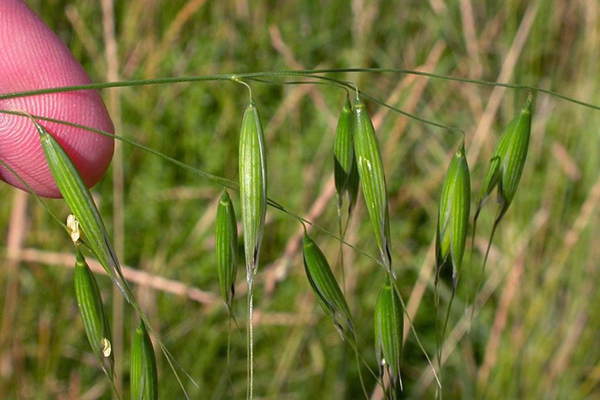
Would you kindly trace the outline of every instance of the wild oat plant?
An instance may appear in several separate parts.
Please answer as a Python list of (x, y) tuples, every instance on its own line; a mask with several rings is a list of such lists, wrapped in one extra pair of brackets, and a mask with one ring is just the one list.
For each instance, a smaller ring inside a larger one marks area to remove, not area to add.
[[(0, 117), (18, 127), (19, 139), (33, 150), (11, 155), (0, 148), (2, 179), (30, 193), (43, 208), (36, 221), (51, 217), (52, 232), (63, 230), (68, 234), (46, 240), (57, 248), (72, 242), (66, 255), (73, 267), (72, 287), (59, 297), (80, 315), (69, 331), (56, 358), (70, 360), (61, 379), (70, 381), (71, 398), (105, 398), (144, 400), (187, 398), (437, 398), (500, 398), (494, 390), (515, 379), (509, 371), (514, 365), (526, 369), (528, 335), (542, 328), (531, 322), (547, 306), (536, 297), (522, 313), (510, 307), (513, 299), (528, 300), (531, 280), (518, 281), (547, 263), (532, 265), (527, 250), (543, 252), (534, 237), (549, 228), (548, 212), (539, 212), (529, 228), (514, 222), (531, 212), (525, 201), (552, 203), (555, 199), (519, 187), (533, 184), (534, 169), (543, 169), (539, 155), (548, 151), (535, 121), (549, 117), (549, 109), (565, 103), (581, 113), (600, 110), (599, 106), (533, 85), (499, 83), (416, 69), (338, 68), (315, 70), (298, 69), (137, 79), (93, 83), (57, 37), (21, 0), (5, 0), (0, 9), (0, 27), (12, 25), (7, 44), (22, 34), (25, 40), (42, 40), (50, 59), (65, 57), (73, 79), (52, 79), (52, 73), (40, 67), (29, 83), (5, 91), (0, 78)], [(503, 116), (487, 110), (467, 126), (455, 105), (440, 119), (447, 100), (434, 91), (426, 107), (398, 100), (406, 86), (426, 80), (461, 91), (493, 87), (490, 104), (504, 100)], [(561, 268), (568, 263), (579, 237), (594, 237), (587, 227), (598, 199), (597, 183), (568, 232), (558, 259)], [(166, 122), (158, 139), (141, 132), (152, 128), (157, 110), (179, 118), (194, 108), (211, 108), (204, 121), (182, 121), (176, 134)], [(569, 379), (572, 398), (598, 398), (598, 365), (585, 369), (576, 385)], [(135, 94), (140, 103), (122, 106), (111, 96), (110, 106), (117, 133), (96, 90), (125, 87), (121, 100)], [(576, 343), (586, 330), (586, 301), (573, 308), (578, 323), (565, 323), (567, 343)], [(514, 383), (521, 389), (506, 389), (506, 398), (565, 398), (563, 390), (552, 396), (543, 388)], [(95, 161), (94, 150), (110, 162), (114, 140), (118, 144), (113, 164), (114, 198), (106, 198), (106, 179), (90, 192), (109, 164)], [(551, 387), (560, 376), (564, 364), (551, 360), (534, 372)], [(125, 206), (127, 237), (117, 238), (119, 220), (110, 221), (109, 202), (118, 210), (129, 196), (135, 200)], [(552, 151), (566, 174), (582, 173), (556, 142)], [(148, 287), (200, 302), (202, 309), (191, 311), (183, 301), (149, 295)], [(543, 292), (558, 295), (563, 270), (551, 268)], [(8, 398), (43, 398), (3, 383)], [(508, 281), (497, 298), (498, 313), (486, 302), (504, 277)], [(492, 221), (482, 210), (495, 191), (497, 210)], [(173, 88), (199, 96), (195, 102), (177, 102)], [(156, 84), (168, 88), (170, 97), (152, 103)], [(399, 85), (391, 94), (365, 80), (383, 81)], [(565, 361), (577, 352), (565, 343), (555, 359)], [(11, 375), (11, 363), (0, 356), (0, 377)], [(40, 98), (63, 111), (69, 99), (69, 113), (55, 112), (40, 106)], [(137, 124), (122, 124), (125, 112), (142, 115)], [(270, 31), (276, 49), (286, 49), (276, 28)], [(591, 266), (592, 279), (582, 289), (590, 300), (596, 276)], [(514, 320), (522, 335), (505, 333), (507, 321)], [(74, 9), (68, 13), (80, 32), (86, 32)], [(490, 232), (487, 242), (477, 236), (477, 222)], [(97, 144), (86, 154), (78, 143), (84, 139)], [(245, 260), (246, 282), (237, 277), (238, 264)], [(306, 105), (293, 99), (301, 92), (315, 101)], [(511, 357), (497, 352), (499, 347), (520, 349)], [(493, 128), (512, 118), (498, 138)], [(469, 229), (472, 235), (469, 259), (464, 261)], [(62, 368), (40, 352), (50, 370)], [(160, 63), (159, 57), (146, 68), (155, 75)], [(411, 135), (397, 128), (396, 121), (410, 125)], [(23, 20), (21, 26), (5, 19), (10, 13)], [(79, 385), (72, 370), (81, 370), (84, 386)], [(0, 351), (10, 337), (0, 330)], [(495, 235), (507, 228), (501, 240), (492, 248)], [(559, 193), (555, 182), (548, 181), (549, 193)], [(571, 222), (568, 208), (563, 209), (563, 223)], [(73, 109), (87, 118), (68, 118)], [(478, 198), (472, 198), (472, 187), (481, 189)], [(564, 193), (582, 196), (573, 186)], [(542, 116), (533, 117), (538, 101)], [(40, 326), (39, 341), (48, 340)], [(178, 13), (182, 25), (190, 17)], [(85, 335), (90, 348), (80, 344)], [(120, 298), (131, 306), (123, 310)], [(175, 83), (195, 83), (185, 88)], [(136, 236), (151, 228), (152, 234)]]

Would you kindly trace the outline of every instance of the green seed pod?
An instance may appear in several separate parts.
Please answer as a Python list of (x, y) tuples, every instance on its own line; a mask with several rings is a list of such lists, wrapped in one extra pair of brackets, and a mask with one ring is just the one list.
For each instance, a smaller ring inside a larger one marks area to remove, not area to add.
[(448, 263), (452, 268), (454, 289), (455, 289), (464, 253), (467, 235), (470, 207), (470, 175), (465, 153), (464, 140), (454, 156), (448, 168), (443, 185), (439, 208), (436, 237), (436, 284), (438, 279), (441, 268)]
[(330, 315), (333, 321), (335, 326), (343, 339), (348, 337), (347, 330), (354, 336), (354, 327), (350, 311), (345, 298), (333, 274), (324, 254), (310, 237), (305, 232), (303, 239), (303, 255), (305, 270), (307, 277), (312, 288), (315, 293), (320, 304), (326, 313)]
[[(481, 210), (485, 202), (493, 190), (497, 187), (499, 207), (493, 225), (481, 270), (481, 277), (478, 285), (479, 289), (483, 282), (483, 275), (491, 246), (496, 230), (514, 198), (522, 173), (528, 150), (531, 127), (531, 118), (533, 97), (530, 93), (523, 109), (521, 110), (520, 115), (513, 119), (502, 135), (493, 153), (486, 174), (477, 206), (474, 214), (472, 242), (474, 242), (477, 221)], [(471, 319), (473, 318), (474, 308), (472, 306)]]
[[(59, 189), (67, 204), (78, 221), (82, 231), (86, 238), (86, 243), (92, 250), (107, 273), (121, 288), (125, 285), (117, 258), (113, 249), (106, 229), (90, 193), (76, 168), (62, 147), (37, 121), (33, 120), (40, 137), (41, 143), (50, 169)], [(128, 297), (129, 302), (134, 300)]]
[(532, 93), (528, 98), (525, 106), (521, 111), (520, 115), (513, 119), (502, 135), (492, 155), (489, 166), (487, 170), (477, 208), (475, 219), (484, 203), (495, 187), (498, 188), (498, 198), (500, 205), (497, 222), (503, 217), (510, 205), (516, 192), (522, 173), (528, 151), (531, 126), (532, 100)]
[(386, 184), (381, 154), (373, 125), (368, 115), (364, 104), (357, 93), (354, 112), (354, 142), (357, 165), (364, 198), (373, 227), (383, 263), (387, 270), (393, 275), (390, 236), (389, 214), (386, 189)]
[(215, 244), (217, 256), (217, 264), (221, 293), (228, 312), (231, 316), (232, 309), (232, 305), (235, 292), (235, 281), (238, 267), (237, 260), (238, 237), (237, 232), (237, 225), (235, 212), (233, 204), (227, 191), (223, 191), (217, 210), (215, 229)]
[(348, 97), (338, 120), (334, 142), (334, 173), (335, 183), (338, 201), (338, 209), (341, 209), (343, 202), (343, 197), (347, 192), (349, 200), (348, 212), (351, 214), (355, 205), (357, 200), (359, 180), (358, 179), (358, 172), (354, 153), (353, 130), (353, 111)]
[(132, 345), (131, 354), (131, 383), (131, 400), (158, 400), (158, 390), (157, 383), (158, 383), (156, 362), (154, 350), (146, 328), (141, 320), (139, 325), (135, 332)]
[(397, 292), (391, 282), (388, 276), (384, 285), (380, 292), (375, 305), (374, 314), (374, 326), (376, 350), (380, 369), (380, 373), (383, 378), (384, 369), (389, 373), (391, 385), (395, 389), (398, 384), (402, 387), (401, 374), (402, 339), (404, 322), (401, 303)]
[(74, 276), (74, 284), (77, 303), (87, 337), (93, 352), (96, 356), (107, 373), (112, 376), (114, 360), (111, 347), (112, 340), (110, 326), (103, 305), (98, 285), (78, 246), (76, 246), (76, 260)]
[(263, 234), (266, 213), (267, 185), (265, 148), (263, 130), (259, 114), (253, 100), (244, 113), (240, 137), (239, 152), (239, 180), (243, 227), (247, 274), (248, 280), (255, 273), (258, 265), (260, 248)]

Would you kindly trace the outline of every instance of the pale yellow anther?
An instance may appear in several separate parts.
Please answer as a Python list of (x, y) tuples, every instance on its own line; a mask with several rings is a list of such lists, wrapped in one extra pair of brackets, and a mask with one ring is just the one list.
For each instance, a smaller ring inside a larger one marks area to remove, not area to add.
[(80, 236), (79, 223), (75, 216), (72, 214), (70, 214), (67, 219), (67, 226), (70, 230), (70, 235), (73, 242), (75, 243), (79, 240)]
[(102, 349), (101, 348), (102, 353), (106, 358), (110, 357), (112, 351), (112, 347), (110, 342), (107, 338), (103, 338), (101, 341)]

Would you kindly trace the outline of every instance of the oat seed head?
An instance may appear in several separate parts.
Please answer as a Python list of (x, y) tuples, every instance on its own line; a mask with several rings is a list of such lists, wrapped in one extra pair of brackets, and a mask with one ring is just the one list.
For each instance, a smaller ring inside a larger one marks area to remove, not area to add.
[(303, 238), (303, 256), (305, 271), (310, 285), (318, 299), (319, 303), (323, 309), (332, 319), (336, 328), (343, 339), (348, 338), (353, 338), (355, 334), (353, 320), (346, 300), (338, 284), (327, 260), (324, 254), (312, 239), (311, 239), (305, 231)]
[(365, 106), (357, 92), (354, 111), (354, 145), (359, 175), (365, 202), (374, 230), (382, 261), (388, 272), (395, 276), (392, 267), (389, 214), (386, 187), (386, 183), (381, 154), (374, 128)]

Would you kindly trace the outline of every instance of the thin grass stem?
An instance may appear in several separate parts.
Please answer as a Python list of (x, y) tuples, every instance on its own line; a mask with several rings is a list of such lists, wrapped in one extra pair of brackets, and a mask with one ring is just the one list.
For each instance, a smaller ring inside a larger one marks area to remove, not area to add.
[(384, 73), (407, 74), (427, 77), (437, 79), (495, 87), (501, 87), (518, 90), (525, 90), (543, 93), (584, 107), (600, 111), (600, 106), (573, 98), (551, 90), (529, 85), (504, 83), (456, 77), (448, 75), (398, 68), (340, 68), (336, 69), (288, 70), (267, 71), (248, 73), (174, 77), (121, 81), (69, 86), (8, 93), (0, 95), (0, 100), (22, 97), (78, 90), (100, 89), (137, 86), (214, 81), (234, 81), (242, 79), (281, 76), (316, 76), (320, 74), (337, 73)]

